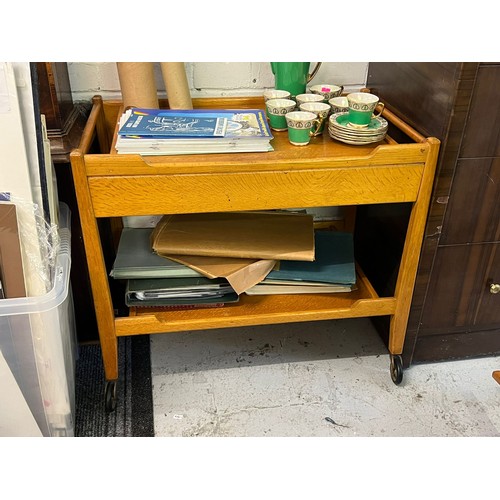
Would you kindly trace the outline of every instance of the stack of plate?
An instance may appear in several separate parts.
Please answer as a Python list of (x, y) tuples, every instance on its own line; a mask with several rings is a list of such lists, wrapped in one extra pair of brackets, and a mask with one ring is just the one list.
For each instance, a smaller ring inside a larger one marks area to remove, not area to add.
[(363, 128), (358, 128), (352, 125), (348, 120), (348, 112), (343, 112), (332, 114), (329, 119), (329, 124), (328, 131), (331, 138), (349, 144), (357, 145), (366, 144), (382, 141), (387, 133), (388, 123), (384, 118), (380, 117), (373, 118), (368, 126)]

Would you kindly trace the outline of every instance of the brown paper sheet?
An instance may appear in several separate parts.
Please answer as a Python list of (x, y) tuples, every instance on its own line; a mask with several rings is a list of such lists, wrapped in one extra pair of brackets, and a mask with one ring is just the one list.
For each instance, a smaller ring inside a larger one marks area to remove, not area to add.
[(160, 255), (190, 255), (255, 259), (313, 261), (315, 256), (313, 217), (308, 214), (297, 214), (277, 212), (230, 212), (226, 213), (213, 213), (166, 215), (159, 221), (151, 237), (152, 249)]
[(161, 62), (160, 64), (164, 81), (166, 87), (167, 97), (170, 109), (193, 109), (192, 100), (185, 70), (184, 62)]
[(131, 106), (154, 109), (159, 108), (158, 94), (154, 74), (154, 67), (152, 62), (117, 62), (117, 67), (121, 90), (124, 108)]
[(1, 279), (4, 298), (18, 298), (26, 296), (26, 292), (20, 242), (17, 219), (16, 205), (2, 202), (0, 205), (0, 279)]
[(276, 265), (276, 260), (263, 260), (241, 259), (220, 257), (200, 256), (166, 255), (162, 255), (162, 257), (181, 263), (199, 272), (209, 278), (226, 278), (237, 294), (241, 294), (263, 280)]

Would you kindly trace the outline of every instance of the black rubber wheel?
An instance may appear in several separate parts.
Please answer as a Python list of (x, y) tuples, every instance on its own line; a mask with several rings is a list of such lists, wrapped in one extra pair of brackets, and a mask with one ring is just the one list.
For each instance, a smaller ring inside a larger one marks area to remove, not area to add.
[(403, 366), (402, 359), (400, 355), (391, 355), (390, 372), (392, 381), (397, 385), (401, 383), (403, 379)]
[(112, 412), (116, 409), (117, 399), (117, 395), (116, 397), (117, 391), (116, 392), (117, 385), (117, 381), (107, 381), (105, 388), (105, 409), (106, 413)]

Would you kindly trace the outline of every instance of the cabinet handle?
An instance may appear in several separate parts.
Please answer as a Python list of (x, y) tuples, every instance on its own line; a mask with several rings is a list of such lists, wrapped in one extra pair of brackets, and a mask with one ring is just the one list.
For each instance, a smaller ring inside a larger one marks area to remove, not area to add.
[(500, 293), (500, 284), (496, 283), (491, 283), (490, 286), (489, 290), (491, 294), (496, 294)]

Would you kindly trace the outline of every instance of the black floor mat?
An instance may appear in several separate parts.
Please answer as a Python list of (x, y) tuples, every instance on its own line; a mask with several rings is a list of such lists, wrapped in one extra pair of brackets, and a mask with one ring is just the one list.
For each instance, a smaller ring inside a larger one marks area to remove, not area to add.
[(104, 402), (105, 380), (100, 346), (96, 344), (80, 345), (78, 357), (76, 364), (76, 386), (75, 437), (154, 437), (154, 429), (151, 379), (150, 340), (148, 334), (143, 336), (120, 337), (118, 341), (119, 357), (119, 378), (117, 386), (117, 403), (115, 411), (106, 413)]

